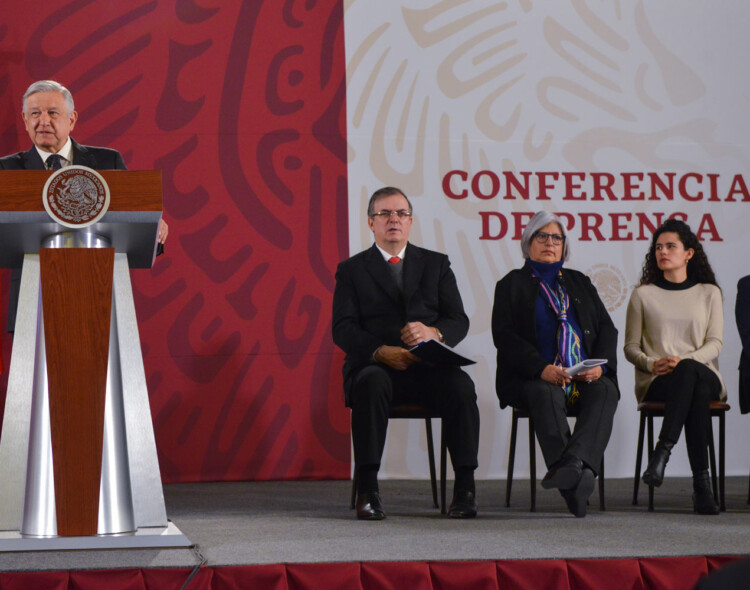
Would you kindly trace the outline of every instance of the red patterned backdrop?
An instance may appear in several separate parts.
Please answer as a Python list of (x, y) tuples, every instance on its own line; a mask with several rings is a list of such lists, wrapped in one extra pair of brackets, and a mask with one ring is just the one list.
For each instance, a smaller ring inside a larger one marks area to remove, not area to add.
[[(20, 117), (22, 93), (33, 80), (51, 78), (64, 83), (73, 93), (80, 119), (72, 135), (81, 143), (114, 147), (122, 152), (129, 169), (161, 169), (163, 176), (165, 218), (171, 227), (165, 253), (150, 271), (133, 271), (135, 296), (163, 481), (168, 482), (210, 480), (348, 478), (350, 454), (348, 411), (343, 408), (340, 369), (344, 356), (331, 344), (330, 312), (335, 266), (348, 253), (347, 218), (343, 2), (339, 0), (194, 0), (158, 1), (75, 0), (24, 5), (4, 13), (0, 31), (0, 152), (6, 154), (30, 147)], [(3, 271), (3, 315), (6, 308), (8, 271)], [(10, 340), (3, 338), (5, 367), (9, 364)]]

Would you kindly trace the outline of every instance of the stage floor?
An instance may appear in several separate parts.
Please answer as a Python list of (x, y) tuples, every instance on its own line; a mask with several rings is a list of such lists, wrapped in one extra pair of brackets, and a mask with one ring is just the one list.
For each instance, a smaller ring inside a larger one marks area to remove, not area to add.
[(199, 563), (201, 553), (209, 566), (318, 562), (474, 560), (572, 558), (599, 558), (750, 554), (750, 507), (747, 501), (747, 478), (727, 478), (727, 512), (716, 516), (699, 516), (692, 513), (690, 478), (668, 478), (655, 495), (656, 512), (647, 512), (647, 487), (641, 486), (638, 506), (632, 506), (632, 479), (607, 479), (606, 484), (606, 513), (598, 510), (598, 494), (595, 490), (588, 516), (579, 520), (568, 514), (559, 492), (537, 489), (537, 512), (530, 513), (528, 480), (514, 480), (512, 508), (504, 508), (505, 481), (478, 482), (479, 518), (466, 521), (449, 520), (433, 509), (429, 481), (382, 481), (381, 491), (389, 518), (379, 522), (358, 522), (348, 505), (351, 482), (265, 482), (184, 484), (164, 486), (169, 517), (197, 547), (197, 551), (182, 549), (76, 551), (0, 553), (0, 571), (119, 568), (192, 567)]

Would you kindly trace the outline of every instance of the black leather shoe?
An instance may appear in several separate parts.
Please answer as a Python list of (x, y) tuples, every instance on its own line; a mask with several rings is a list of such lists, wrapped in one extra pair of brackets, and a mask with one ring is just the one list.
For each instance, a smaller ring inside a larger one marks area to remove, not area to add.
[(474, 518), (477, 514), (477, 505), (475, 497), (475, 493), (467, 490), (460, 490), (455, 492), (450, 506), (447, 515), (450, 518)]
[(357, 518), (361, 520), (382, 520), (387, 518), (378, 492), (364, 492), (357, 495), (356, 510)]
[(693, 484), (694, 492), (692, 497), (694, 506), (694, 511), (699, 514), (710, 515), (714, 515), (719, 514), (719, 507), (715, 500), (711, 486), (709, 474), (707, 470), (703, 470), (693, 474)]
[(566, 502), (569, 511), (578, 518), (586, 517), (589, 498), (594, 491), (595, 483), (595, 476), (592, 470), (588, 468), (584, 468), (580, 479), (577, 485), (574, 489), (564, 490), (560, 490)]
[(557, 488), (561, 490), (567, 490), (575, 488), (581, 478), (583, 470), (583, 463), (581, 459), (573, 455), (566, 455), (552, 465), (540, 484), (545, 489)]
[(650, 486), (659, 487), (663, 482), (665, 468), (670, 456), (674, 443), (664, 442), (658, 440), (648, 464), (647, 468), (644, 472), (642, 478), (645, 483)]

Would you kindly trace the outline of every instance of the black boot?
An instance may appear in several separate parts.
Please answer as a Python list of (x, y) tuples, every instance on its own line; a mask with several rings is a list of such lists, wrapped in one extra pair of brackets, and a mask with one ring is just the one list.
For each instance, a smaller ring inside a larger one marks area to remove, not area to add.
[(645, 483), (651, 486), (658, 487), (662, 484), (666, 465), (669, 459), (674, 443), (660, 440), (657, 443), (647, 467), (642, 478)]
[(692, 496), (694, 507), (694, 511), (699, 514), (714, 515), (719, 514), (719, 507), (715, 500), (712, 489), (708, 470), (703, 470), (693, 473), (693, 484), (694, 492)]

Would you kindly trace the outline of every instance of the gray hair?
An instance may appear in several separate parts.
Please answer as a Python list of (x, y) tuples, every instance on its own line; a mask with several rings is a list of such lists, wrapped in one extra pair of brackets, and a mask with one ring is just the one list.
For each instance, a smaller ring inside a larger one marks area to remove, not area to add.
[(23, 112), (26, 113), (26, 106), (28, 97), (34, 94), (44, 92), (57, 92), (63, 95), (69, 114), (75, 110), (73, 97), (69, 90), (58, 82), (51, 80), (41, 80), (31, 84), (26, 91), (23, 97)]
[(374, 209), (376, 201), (381, 198), (393, 195), (402, 195), (406, 200), (409, 208), (409, 212), (413, 212), (412, 204), (401, 189), (394, 187), (384, 187), (375, 191), (369, 199), (367, 213), (368, 217), (372, 217), (374, 213)]
[[(556, 215), (552, 213), (544, 211), (538, 211), (532, 218), (524, 230), (521, 240), (521, 248), (524, 259), (530, 258), (530, 244), (535, 234), (544, 227), (551, 223), (556, 223), (559, 227), (562, 235), (567, 237), (563, 221)], [(563, 245), (562, 260), (567, 261), (570, 253), (569, 240), (565, 239)]]

